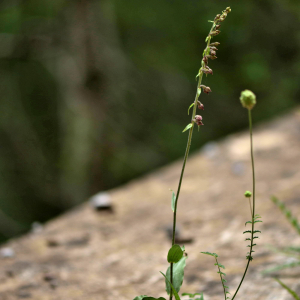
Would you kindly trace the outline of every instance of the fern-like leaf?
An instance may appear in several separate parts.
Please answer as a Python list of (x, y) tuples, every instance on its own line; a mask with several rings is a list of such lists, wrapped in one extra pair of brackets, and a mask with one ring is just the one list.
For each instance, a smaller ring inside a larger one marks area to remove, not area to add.
[(213, 264), (217, 266), (218, 266), (224, 269), (225, 269), (225, 266), (221, 264), (217, 263)]
[(248, 231), (244, 231), (243, 234), (248, 233), (252, 233), (252, 231), (250, 230), (246, 230)]
[(297, 218), (293, 216), (291, 212), (287, 209), (286, 208), (284, 203), (279, 200), (275, 197), (273, 196), (271, 199), (274, 203), (285, 215), (290, 224), (295, 228), (299, 235), (300, 233), (300, 224), (297, 219)]
[(274, 278), (277, 282), (291, 294), (294, 298), (294, 299), (299, 300), (300, 300), (299, 296), (297, 295), (295, 291), (292, 290), (282, 282), (278, 279), (276, 278)]
[(219, 256), (215, 253), (207, 252), (200, 252), (203, 254), (209, 255), (214, 257), (218, 257)]
[(226, 274), (220, 271), (221, 272), (216, 272), (218, 273), (222, 275), (222, 276), (226, 276)]

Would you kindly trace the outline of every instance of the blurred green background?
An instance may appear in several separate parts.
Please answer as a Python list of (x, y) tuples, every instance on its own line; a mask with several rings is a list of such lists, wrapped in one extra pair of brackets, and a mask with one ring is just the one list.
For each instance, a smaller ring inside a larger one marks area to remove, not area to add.
[(290, 109), (299, 103), (300, 93), (300, 32), (299, 28), (300, 10), (300, 1), (275, 0), (231, 1), (169, 0), (138, 1), (133, 0), (3, 0), (0, 5), (0, 133), (1, 137), (0, 156), (0, 241), (28, 230), (34, 221), (42, 222), (83, 201), (96, 192), (112, 188), (144, 173), (182, 157), (186, 146), (187, 133), (183, 134), (181, 130), (191, 121), (186, 109), (193, 102), (196, 86), (195, 76), (200, 66), (206, 37), (211, 25), (208, 21), (227, 7), (231, 7), (232, 11), (221, 27), (221, 34), (212, 40), (220, 42), (218, 59), (209, 63), (215, 74), (204, 79), (204, 83), (212, 89), (211, 95), (201, 94), (201, 100), (205, 106), (201, 133), (194, 136), (192, 150), (199, 149), (204, 143), (247, 127), (247, 112), (239, 105), (239, 95), (242, 89), (251, 89), (257, 94), (258, 102), (254, 114), (255, 122), (269, 119)]

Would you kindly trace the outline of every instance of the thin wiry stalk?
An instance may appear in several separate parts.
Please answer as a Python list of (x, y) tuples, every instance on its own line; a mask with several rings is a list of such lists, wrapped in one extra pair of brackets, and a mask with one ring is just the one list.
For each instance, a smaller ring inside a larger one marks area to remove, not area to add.
[(247, 273), (250, 262), (252, 260), (252, 256), (253, 242), (254, 229), (255, 203), (255, 174), (254, 161), (253, 148), (252, 129), (252, 122), (251, 109), (248, 109), (249, 126), (250, 140), (251, 158), (252, 174), (253, 192), (252, 194), (253, 198), (252, 216), (252, 224), (251, 241), (250, 248), (247, 265), (246, 266), (245, 271), (240, 282), (238, 287), (231, 300), (233, 300), (237, 294), (242, 284), (246, 274)]

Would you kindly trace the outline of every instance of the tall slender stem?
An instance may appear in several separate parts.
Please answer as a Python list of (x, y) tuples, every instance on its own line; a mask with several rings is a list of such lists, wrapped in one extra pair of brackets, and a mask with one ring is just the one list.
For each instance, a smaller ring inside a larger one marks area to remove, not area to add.
[[(195, 117), (197, 108), (197, 103), (199, 96), (199, 91), (201, 83), (202, 83), (203, 73), (204, 72), (200, 71), (199, 76), (195, 98), (194, 102), (193, 111), (191, 119), (192, 126), (189, 131), (189, 134), (185, 153), (181, 173), (177, 190), (175, 203), (174, 207), (173, 220), (172, 241), (172, 247), (175, 243), (176, 222), (177, 218), (177, 205), (181, 188), (182, 181), (185, 169), (185, 167), (189, 153), (191, 144), (193, 131), (195, 123), (193, 121)], [(170, 281), (172, 285), (173, 283), (173, 263), (170, 263)], [(209, 50), (209, 46), (211, 39), (211, 35), (209, 35), (206, 46), (205, 51), (206, 55)], [(169, 299), (172, 300), (173, 294), (172, 289), (170, 289), (170, 295)], [(216, 24), (214, 22), (210, 31), (211, 32), (214, 28)], [(202, 68), (204, 65), (203, 60), (202, 62)]]
[(249, 127), (250, 138), (251, 158), (252, 172), (253, 192), (252, 194), (253, 198), (252, 216), (252, 225), (251, 238), (250, 249), (249, 253), (248, 260), (244, 273), (237, 289), (231, 300), (233, 300), (237, 294), (242, 284), (246, 274), (247, 273), (250, 262), (252, 259), (252, 255), (251, 257), (253, 246), (254, 225), (255, 207), (255, 174), (254, 161), (253, 148), (252, 129), (252, 122), (251, 109), (248, 109)]

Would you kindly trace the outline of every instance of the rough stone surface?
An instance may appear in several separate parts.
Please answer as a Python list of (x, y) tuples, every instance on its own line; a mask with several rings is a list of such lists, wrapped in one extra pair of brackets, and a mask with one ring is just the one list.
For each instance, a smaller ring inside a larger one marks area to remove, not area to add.
[[(107, 192), (114, 206), (114, 212), (96, 211), (88, 204), (84, 204), (50, 222), (40, 231), (36, 231), (2, 245), (2, 248), (10, 248), (14, 253), (13, 257), (0, 257), (0, 300), (20, 299), (45, 300), (116, 300), (131, 299), (140, 294), (166, 297), (163, 278), (159, 271), (165, 272), (168, 266), (166, 258), (170, 243), (168, 229), (172, 223), (171, 198), (170, 188), (176, 190), (181, 168), (181, 160), (146, 176)], [(187, 164), (178, 209), (179, 238), (188, 242), (185, 246), (188, 256), (184, 283), (180, 292), (204, 292), (206, 300), (223, 299), (222, 290), (213, 258), (199, 253), (205, 251), (219, 253), (219, 262), (226, 266), (227, 279), (230, 292), (234, 292), (242, 275), (246, 262), (247, 243), (244, 239), (245, 221), (250, 219), (249, 205), (243, 193), (251, 188), (251, 175), (248, 132), (243, 132), (227, 137), (220, 142), (207, 144), (200, 152), (191, 155)], [(256, 211), (262, 216), (263, 222), (256, 225), (261, 231), (253, 261), (237, 299), (262, 299), (266, 300), (281, 299), (292, 300), (291, 296), (276, 283), (270, 276), (262, 275), (260, 271), (292, 259), (279, 253), (272, 252), (269, 245), (280, 247), (292, 245), (299, 246), (300, 238), (278, 209), (270, 200), (270, 195), (276, 195), (290, 208), (295, 216), (300, 216), (300, 109), (255, 128), (254, 136), (257, 186), (257, 202)], [(276, 273), (284, 282), (300, 294), (300, 267)]]

